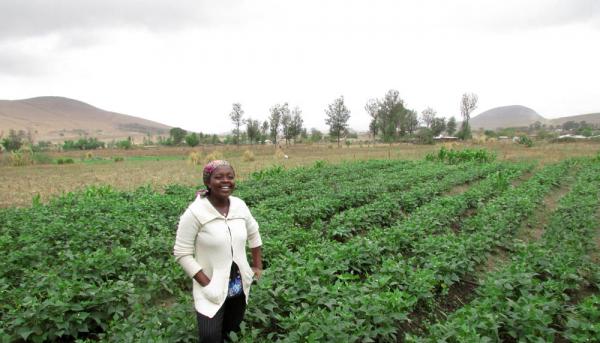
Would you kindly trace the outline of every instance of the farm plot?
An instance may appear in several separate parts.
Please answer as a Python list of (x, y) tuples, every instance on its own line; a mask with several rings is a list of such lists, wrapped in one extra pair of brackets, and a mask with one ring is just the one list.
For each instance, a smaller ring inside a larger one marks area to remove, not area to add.
[[(260, 282), (254, 286), (242, 331), (234, 340), (250, 342), (262, 341), (393, 342), (406, 339), (413, 341), (460, 341), (475, 339), (532, 341), (538, 337), (585, 341), (597, 337), (598, 269), (591, 261), (598, 224), (597, 214), (600, 183), (600, 161), (596, 159), (573, 159), (539, 168), (529, 163), (496, 163), (483, 152), (452, 155), (452, 161), (372, 161), (334, 165), (318, 162), (310, 167), (287, 170), (277, 167), (259, 172), (239, 185), (236, 195), (246, 200), (261, 226), (266, 271)], [(178, 218), (195, 194), (195, 188), (173, 185), (160, 194), (147, 187), (124, 193), (107, 187), (90, 188), (26, 208), (0, 210), (0, 248), (5, 257), (0, 260), (0, 341), (91, 341), (195, 342), (195, 319), (191, 298), (191, 282), (173, 260), (171, 253)], [(569, 189), (550, 218), (539, 241), (521, 242), (515, 238), (523, 223), (535, 213), (545, 197), (560, 187)], [(504, 249), (509, 255), (497, 271), (480, 276), (481, 267), (497, 249)], [(449, 295), (468, 284), (468, 296), (460, 308), (444, 308)], [(582, 286), (592, 291), (577, 302), (570, 301)], [(525, 315), (529, 307), (542, 314), (537, 321)]]

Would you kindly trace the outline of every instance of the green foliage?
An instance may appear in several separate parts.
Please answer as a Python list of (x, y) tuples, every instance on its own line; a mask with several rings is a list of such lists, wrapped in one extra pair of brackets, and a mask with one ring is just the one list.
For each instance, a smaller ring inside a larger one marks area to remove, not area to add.
[(473, 161), (481, 163), (488, 163), (494, 161), (496, 158), (496, 154), (488, 151), (484, 149), (465, 149), (461, 150), (447, 149), (445, 147), (441, 147), (437, 154), (431, 153), (426, 155), (425, 159), (428, 161), (437, 161), (446, 163), (450, 164), (454, 164), (468, 162)]
[(75, 161), (71, 158), (58, 158), (56, 161), (56, 163), (61, 165), (64, 164), (73, 164), (74, 162)]
[(128, 139), (119, 141), (116, 142), (115, 145), (118, 149), (122, 149), (127, 150), (131, 149), (133, 146), (133, 144), (130, 136)]
[[(471, 341), (532, 340), (539, 338), (551, 341), (558, 328), (555, 318), (565, 318), (563, 336), (575, 341), (594, 340), (593, 332), (587, 329), (599, 321), (592, 310), (597, 302), (562, 313), (569, 293), (595, 270), (584, 255), (594, 243), (590, 236), (598, 225), (592, 215), (597, 209), (600, 168), (595, 160), (571, 161), (545, 167), (513, 187), (513, 181), (532, 169), (532, 164), (484, 163), (474, 159), (455, 164), (420, 161), (366, 161), (336, 164), (317, 162), (311, 167), (285, 169), (282, 165), (258, 172), (237, 185), (236, 195), (245, 200), (261, 227), (267, 269), (259, 283), (253, 286), (242, 332), (232, 340), (248, 342), (281, 341), (392, 342), (404, 340), (402, 328), (417, 313), (435, 313), (450, 288), (467, 279), (495, 248), (518, 252), (515, 274), (500, 272), (488, 289), (498, 291), (480, 301), (488, 307), (467, 306), (465, 312), (476, 314), (474, 323), (462, 315), (453, 316), (423, 337), (408, 337), (414, 341)], [(189, 278), (174, 261), (171, 254), (178, 218), (194, 197), (197, 187), (172, 185), (159, 192), (147, 187), (125, 192), (106, 187), (92, 187), (41, 203), (38, 197), (31, 208), (0, 209), (0, 249), (5, 253), (0, 262), (0, 335), (4, 341), (42, 341), (195, 342), (197, 338)], [(578, 178), (574, 193), (562, 202), (541, 244), (526, 248), (511, 244), (516, 230), (537, 208), (545, 196), (562, 183), (570, 170), (590, 170)], [(452, 190), (468, 183), (467, 190), (457, 193)], [(516, 269), (525, 263), (532, 268), (523, 270)]]
[(184, 139), (187, 133), (187, 131), (183, 129), (178, 127), (173, 127), (169, 132), (170, 136), (168, 141), (165, 141), (165, 145), (180, 145)]
[(0, 144), (8, 151), (16, 151), (20, 149), (23, 145), (23, 144), (27, 142), (27, 133), (22, 130), (17, 131), (10, 128), (8, 136), (0, 140)]
[(461, 127), (457, 134), (457, 137), (462, 140), (468, 140), (472, 138), (472, 135), (471, 128), (468, 122), (462, 122)]
[(85, 137), (77, 140), (78, 141), (68, 140), (64, 141), (63, 146), (62, 145), (63, 150), (91, 150), (105, 147), (105, 143), (100, 141), (96, 138), (92, 137)]
[(422, 144), (426, 144), (433, 145), (434, 143), (434, 139), (433, 141), (434, 134), (432, 130), (427, 128), (423, 128), (418, 131), (416, 135), (417, 141), (417, 143)]
[(534, 143), (528, 136), (523, 135), (518, 138), (518, 144), (519, 144), (523, 145), (527, 147), (531, 147), (535, 144)]

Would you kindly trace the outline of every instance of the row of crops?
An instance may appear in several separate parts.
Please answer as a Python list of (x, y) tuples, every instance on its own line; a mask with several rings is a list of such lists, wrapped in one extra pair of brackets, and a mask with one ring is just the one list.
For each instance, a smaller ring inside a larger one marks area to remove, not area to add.
[[(294, 169), (270, 168), (239, 184), (236, 194), (247, 202), (261, 226), (266, 272), (252, 290), (243, 330), (232, 339), (249, 342), (264, 341), (391, 342), (545, 340), (591, 341), (600, 339), (600, 302), (598, 294), (600, 270), (592, 258), (597, 252), (600, 164), (599, 159), (575, 159), (541, 167), (531, 163), (498, 163), (481, 151), (474, 154), (441, 153), (427, 161), (368, 161), (331, 165), (321, 162), (308, 167)], [(5, 258), (0, 259), (0, 341), (92, 341), (195, 342), (195, 320), (191, 297), (191, 282), (171, 257), (177, 221), (195, 193), (194, 187), (170, 186), (163, 194), (146, 187), (127, 193), (104, 187), (90, 188), (23, 209), (0, 210), (0, 248)], [(560, 188), (569, 190), (550, 215), (540, 240), (518, 240), (527, 220), (540, 209), (544, 199)], [(501, 250), (507, 255), (494, 269), (486, 267), (487, 261)], [(448, 306), (451, 298), (462, 291), (464, 304)]]

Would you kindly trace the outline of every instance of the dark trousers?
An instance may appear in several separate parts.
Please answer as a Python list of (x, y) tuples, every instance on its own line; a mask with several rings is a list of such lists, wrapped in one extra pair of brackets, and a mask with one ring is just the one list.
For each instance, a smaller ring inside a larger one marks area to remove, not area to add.
[(212, 319), (197, 312), (199, 339), (199, 343), (221, 343), (226, 339), (231, 331), (238, 332), (244, 316), (246, 306), (245, 295), (242, 293), (241, 295), (231, 298), (227, 298), (225, 302)]

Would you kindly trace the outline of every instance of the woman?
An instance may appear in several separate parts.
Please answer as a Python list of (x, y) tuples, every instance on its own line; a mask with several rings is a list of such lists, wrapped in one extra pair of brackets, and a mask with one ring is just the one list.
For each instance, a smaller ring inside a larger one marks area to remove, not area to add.
[[(242, 200), (231, 195), (235, 187), (235, 174), (231, 165), (225, 160), (218, 160), (208, 163), (203, 170), (203, 181), (207, 189), (199, 192), (197, 197), (180, 218), (174, 249), (176, 259), (193, 281), (193, 296), (197, 317), (200, 342), (222, 342), (231, 331), (238, 331), (243, 318), (252, 280), (260, 278), (262, 271), (261, 246), (261, 238), (258, 230), (259, 226)], [(252, 255), (252, 267), (248, 264), (245, 247), (246, 241), (251, 249)]]

